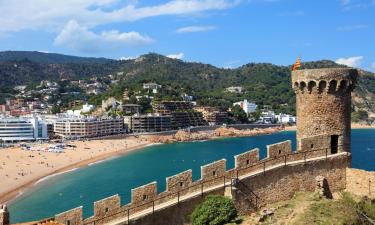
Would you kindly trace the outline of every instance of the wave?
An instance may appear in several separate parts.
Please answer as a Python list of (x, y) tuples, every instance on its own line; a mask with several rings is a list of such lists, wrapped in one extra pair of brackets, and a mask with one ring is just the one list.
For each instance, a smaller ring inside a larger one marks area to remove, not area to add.
[(79, 168), (75, 168), (61, 172), (52, 174), (40, 179), (37, 181), (36, 181), (34, 185), (38, 184), (39, 183), (47, 180), (51, 178), (62, 174), (71, 172), (76, 170)]

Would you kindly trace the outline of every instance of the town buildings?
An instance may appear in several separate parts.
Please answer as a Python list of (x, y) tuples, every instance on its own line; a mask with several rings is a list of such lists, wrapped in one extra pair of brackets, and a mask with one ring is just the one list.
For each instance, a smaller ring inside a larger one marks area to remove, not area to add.
[(244, 101), (237, 102), (233, 103), (233, 106), (239, 105), (244, 111), (245, 113), (249, 114), (255, 112), (257, 108), (257, 105), (255, 103), (249, 102), (245, 99)]
[(279, 113), (281, 114), (275, 115), (275, 117), (278, 123), (285, 124), (289, 124), (296, 123), (296, 117), (291, 115), (285, 114)]
[(0, 118), (0, 139), (5, 142), (28, 141), (32, 141), (42, 139), (47, 139), (48, 137), (47, 128), (47, 124), (44, 120), (39, 117), (34, 116), (30, 118), (10, 117), (6, 117)]
[(122, 110), (126, 116), (127, 115), (139, 114), (141, 110), (141, 106), (137, 104), (122, 104)]
[(158, 84), (153, 82), (148, 82), (150, 83), (143, 83), (143, 89), (152, 90), (153, 93), (158, 93), (158, 88), (159, 90), (162, 86)]
[(163, 102), (156, 103), (152, 105), (154, 113), (171, 116), (172, 129), (177, 129), (186, 128), (192, 126), (200, 126), (207, 125), (207, 122), (204, 120), (202, 112), (198, 112), (194, 110), (193, 106), (194, 106), (192, 102), (180, 101), (161, 101)]
[(158, 132), (167, 131), (172, 129), (171, 124), (171, 119), (172, 117), (167, 115), (151, 114), (143, 115), (135, 114), (137, 115), (129, 116), (125, 116), (124, 119), (124, 123), (128, 125), (129, 131), (136, 133), (153, 132)]
[(107, 118), (85, 117), (69, 117), (57, 118), (54, 124), (54, 131), (55, 135), (61, 137), (69, 139), (73, 139), (87, 137), (96, 137), (101, 136), (118, 134), (124, 132), (124, 126), (122, 118)]
[(204, 120), (210, 125), (219, 125), (226, 124), (228, 121), (228, 113), (225, 111), (220, 110), (214, 107), (195, 107), (194, 109), (197, 111), (202, 113), (203, 115)]

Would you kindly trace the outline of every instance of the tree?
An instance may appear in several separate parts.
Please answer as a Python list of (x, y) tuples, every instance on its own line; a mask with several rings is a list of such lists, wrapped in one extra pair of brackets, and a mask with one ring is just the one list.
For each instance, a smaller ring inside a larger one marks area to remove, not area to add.
[(247, 115), (242, 108), (238, 105), (237, 105), (233, 107), (232, 107), (231, 111), (233, 115), (233, 116), (236, 120), (241, 122), (244, 123), (248, 121), (248, 119)]
[(362, 110), (358, 110), (358, 111), (352, 113), (351, 119), (353, 122), (366, 121), (368, 118), (368, 113), (366, 111)]
[(232, 200), (223, 196), (211, 195), (206, 198), (206, 200), (195, 208), (190, 217), (191, 219), (192, 225), (222, 225), (230, 222), (237, 217), (237, 213), (236, 209)]
[(60, 106), (59, 106), (55, 104), (54, 104), (51, 109), (51, 113), (54, 114), (62, 112), (61, 111)]

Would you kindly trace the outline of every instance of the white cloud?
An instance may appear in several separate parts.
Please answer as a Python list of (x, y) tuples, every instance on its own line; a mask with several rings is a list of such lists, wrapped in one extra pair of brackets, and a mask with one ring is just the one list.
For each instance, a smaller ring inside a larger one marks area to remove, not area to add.
[[(4, 33), (15, 32), (23, 30), (44, 30), (57, 32), (62, 29), (68, 21), (73, 20), (84, 26), (91, 28), (97, 26), (117, 22), (134, 21), (150, 17), (172, 15), (185, 15), (199, 13), (212, 10), (221, 10), (236, 6), (243, 0), (170, 0), (165, 3), (147, 6), (137, 7), (137, 1), (130, 1), (124, 6), (123, 1), (117, 0), (74, 0), (54, 1), (36, 0), (18, 1), (0, 1), (0, 33)], [(121, 5), (120, 7), (113, 7)]]
[(143, 36), (137, 32), (133, 32), (135, 31), (121, 33), (116, 30), (104, 31), (98, 34), (90, 31), (87, 27), (79, 25), (75, 20), (70, 20), (63, 29), (55, 39), (54, 44), (58, 46), (65, 46), (73, 50), (83, 52), (89, 53), (112, 50), (112, 49), (124, 46), (132, 47), (135, 46), (148, 44), (154, 41), (147, 36)]
[(180, 60), (184, 58), (184, 53), (177, 53), (175, 54), (170, 54), (166, 56), (166, 57), (174, 59), (180, 59)]
[(372, 72), (373, 71), (375, 71), (375, 63), (374, 61), (371, 65)]
[(200, 32), (204, 32), (214, 30), (217, 28), (214, 26), (189, 26), (187, 27), (183, 27), (176, 30), (177, 33), (185, 33)]
[(352, 56), (354, 57), (344, 58), (340, 58), (335, 61), (336, 63), (345, 65), (351, 67), (358, 67), (360, 66), (362, 61), (365, 58), (362, 56)]
[(368, 27), (368, 25), (360, 24), (355, 25), (341, 26), (336, 29), (339, 31), (352, 31), (357, 30), (364, 29)]

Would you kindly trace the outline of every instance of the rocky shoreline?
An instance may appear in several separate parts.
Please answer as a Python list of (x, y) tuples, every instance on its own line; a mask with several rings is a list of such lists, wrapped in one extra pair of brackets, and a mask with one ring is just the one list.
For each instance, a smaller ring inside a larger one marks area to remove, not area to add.
[(176, 134), (170, 135), (162, 135), (144, 136), (141, 138), (153, 143), (170, 143), (181, 142), (198, 141), (207, 140), (226, 137), (238, 137), (251, 136), (269, 134), (275, 133), (284, 130), (284, 127), (274, 127), (259, 129), (260, 128), (248, 129), (239, 129), (222, 127), (214, 130), (208, 131), (189, 132), (184, 130), (179, 130)]

